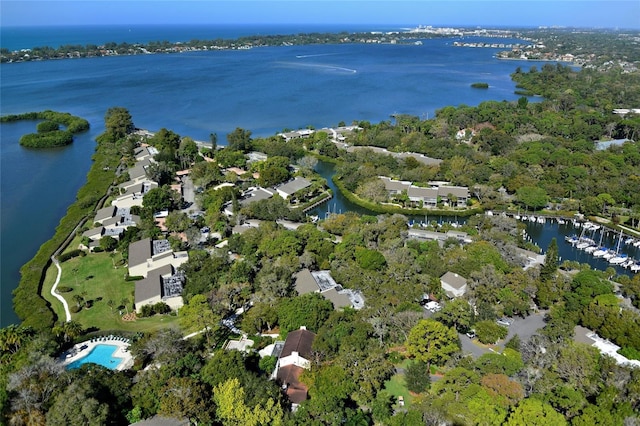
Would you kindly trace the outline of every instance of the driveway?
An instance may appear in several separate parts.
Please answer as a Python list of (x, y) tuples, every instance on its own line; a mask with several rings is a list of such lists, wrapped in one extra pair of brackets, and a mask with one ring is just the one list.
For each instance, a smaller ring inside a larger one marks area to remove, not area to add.
[(515, 318), (509, 327), (509, 332), (506, 339), (500, 341), (497, 345), (504, 349), (504, 344), (517, 334), (522, 342), (529, 340), (531, 336), (537, 333), (537, 331), (545, 326), (544, 318), (546, 311), (532, 314), (524, 318)]
[(194, 205), (195, 201), (195, 190), (193, 182), (189, 176), (184, 176), (183, 179), (183, 187), (182, 185), (183, 199), (187, 207), (182, 211), (188, 212), (186, 211), (197, 209)]

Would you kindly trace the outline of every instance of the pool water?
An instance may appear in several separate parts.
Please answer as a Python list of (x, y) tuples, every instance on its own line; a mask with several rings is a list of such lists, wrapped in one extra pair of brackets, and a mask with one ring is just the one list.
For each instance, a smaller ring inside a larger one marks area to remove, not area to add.
[(92, 363), (100, 365), (110, 369), (116, 369), (124, 359), (113, 356), (118, 347), (114, 345), (98, 344), (85, 356), (67, 365), (67, 370), (80, 368), (83, 364)]

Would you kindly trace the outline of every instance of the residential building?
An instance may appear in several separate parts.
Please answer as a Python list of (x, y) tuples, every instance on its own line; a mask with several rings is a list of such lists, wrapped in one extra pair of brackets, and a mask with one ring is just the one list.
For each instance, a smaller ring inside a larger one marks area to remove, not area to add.
[(323, 297), (332, 302), (334, 309), (338, 310), (347, 307), (352, 307), (358, 310), (364, 308), (364, 299), (362, 295), (359, 291), (344, 288), (335, 282), (329, 271), (316, 271), (312, 272), (305, 268), (294, 275), (295, 287), (299, 295), (301, 295), (315, 292), (319, 292)]
[(455, 273), (451, 272), (447, 272), (440, 278), (441, 286), (447, 296), (452, 299), (463, 296), (467, 289), (467, 280), (459, 275)]
[(311, 364), (312, 345), (316, 335), (308, 330), (303, 326), (299, 330), (293, 331), (288, 334), (276, 365), (276, 370), (274, 374), (278, 383), (280, 383), (292, 405), (293, 412), (300, 403), (307, 399), (308, 388), (304, 383), (300, 382), (299, 377), (304, 370), (310, 368)]
[(296, 177), (295, 179), (284, 184), (280, 185), (275, 188), (277, 192), (283, 199), (287, 199), (297, 192), (302, 190), (311, 186), (311, 182), (304, 178), (300, 177)]
[(130, 276), (142, 276), (146, 278), (149, 272), (166, 265), (171, 265), (176, 269), (180, 266), (188, 261), (188, 252), (173, 252), (167, 240), (158, 240), (152, 241), (149, 237), (140, 241), (134, 242), (129, 245), (128, 270)]
[(184, 282), (184, 274), (175, 271), (174, 267), (170, 263), (149, 271), (146, 278), (135, 282), (135, 308), (138, 313), (142, 313), (142, 307), (146, 305), (153, 305), (162, 302), (166, 303), (172, 310), (177, 310), (183, 306), (182, 294)]

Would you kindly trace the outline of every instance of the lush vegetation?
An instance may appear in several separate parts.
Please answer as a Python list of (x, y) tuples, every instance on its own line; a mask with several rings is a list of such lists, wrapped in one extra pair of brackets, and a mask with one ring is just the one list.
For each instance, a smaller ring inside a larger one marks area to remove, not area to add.
[(471, 86), (473, 88), (483, 89), (487, 89), (489, 88), (489, 84), (488, 83), (480, 82), (475, 82), (477, 83), (472, 83)]
[[(278, 197), (239, 208), (240, 191), (256, 184), (275, 185), (296, 175), (313, 179), (311, 152), (335, 160), (341, 189), (371, 204), (383, 202), (376, 176), (383, 175), (424, 184), (436, 179), (470, 187), (484, 208), (541, 209), (552, 203), (567, 210), (601, 215), (634, 217), (640, 205), (636, 186), (640, 175), (640, 151), (636, 142), (596, 152), (593, 141), (603, 137), (636, 138), (640, 128), (636, 116), (619, 117), (610, 110), (621, 105), (621, 81), (629, 91), (640, 87), (638, 76), (547, 66), (513, 74), (522, 90), (544, 93), (548, 98), (540, 102), (486, 102), (476, 106), (445, 107), (431, 121), (397, 114), (394, 123), (357, 123), (361, 130), (349, 136), (348, 144), (383, 147), (393, 151), (416, 152), (444, 160), (436, 167), (367, 150), (343, 152), (321, 132), (303, 141), (284, 142), (279, 137), (252, 139), (251, 132), (239, 128), (227, 136), (228, 146), (206, 152), (204, 159), (193, 141), (164, 128), (149, 140), (159, 151), (147, 174), (161, 185), (144, 196), (140, 225), (129, 229), (117, 244), (105, 239), (102, 251), (62, 262), (64, 295), (76, 310), (72, 322), (53, 324), (53, 316), (42, 299), (28, 296), (43, 282), (50, 286), (51, 276), (42, 277), (45, 262), (79, 221), (90, 213), (115, 176), (93, 174), (52, 241), (43, 246), (31, 267), (15, 294), (27, 300), (16, 308), (25, 323), (0, 330), (0, 420), (7, 423), (120, 424), (158, 415), (185, 418), (194, 424), (292, 425), (297, 424), (488, 424), (621, 425), (637, 423), (640, 416), (640, 369), (624, 365), (575, 338), (576, 325), (583, 326), (616, 343), (627, 358), (640, 358), (640, 314), (624, 306), (614, 292), (614, 281), (637, 308), (640, 298), (640, 274), (632, 278), (565, 262), (560, 269), (556, 240), (550, 243), (544, 265), (527, 269), (517, 247), (528, 247), (515, 220), (500, 216), (474, 216), (461, 228), (474, 238), (471, 243), (424, 241), (407, 238), (407, 217), (397, 214), (370, 216), (334, 214), (319, 223), (288, 230), (274, 222), (296, 211)], [(90, 365), (77, 372), (65, 370), (51, 358), (95, 328), (122, 328), (119, 310), (130, 310), (132, 283), (124, 277), (128, 243), (144, 237), (168, 238), (174, 248), (189, 249), (189, 261), (181, 267), (187, 278), (183, 293), (185, 305), (176, 316), (164, 314), (166, 306), (148, 307), (145, 317), (130, 326), (136, 363), (130, 372), (114, 372)], [(278, 384), (268, 379), (275, 359), (220, 349), (231, 332), (221, 322), (242, 307), (245, 311), (234, 324), (253, 339), (257, 350), (272, 341), (261, 333), (285, 335), (303, 325), (315, 333), (310, 369), (299, 378), (308, 388), (308, 397), (294, 413)], [(134, 126), (127, 111), (118, 107), (106, 113), (106, 133), (100, 136), (92, 174), (120, 159), (130, 165), (137, 140), (128, 136)], [(328, 270), (339, 285), (364, 295), (365, 308), (337, 310), (321, 293), (297, 294), (294, 276), (303, 269)], [(202, 215), (194, 218), (180, 211), (183, 202), (168, 188), (177, 169), (191, 167)], [(439, 278), (448, 271), (467, 278), (467, 293), (451, 301), (445, 295)], [(514, 335), (496, 320), (508, 317), (524, 323), (544, 316), (545, 327), (532, 334)], [(204, 225), (216, 231), (228, 244), (221, 249), (200, 238)], [(230, 229), (248, 216), (266, 219), (258, 226), (233, 234)], [(255, 148), (267, 153), (272, 160), (248, 164), (245, 154)], [(154, 212), (168, 209), (165, 235), (154, 225)], [(421, 306), (428, 298), (440, 301), (440, 312), (429, 313)], [(474, 345), (473, 355), (461, 351), (462, 343)], [(231, 205), (236, 214), (230, 218), (222, 212)], [(198, 331), (194, 338), (183, 340), (183, 334)], [(67, 250), (73, 255), (79, 236)], [(590, 83), (598, 95), (594, 98), (587, 88)], [(244, 173), (224, 167), (245, 167)]]
[[(79, 191), (76, 198), (76, 202), (69, 207), (66, 214), (61, 220), (53, 237), (42, 245), (34, 257), (21, 268), (21, 281), (13, 293), (14, 310), (25, 326), (39, 330), (51, 328), (56, 319), (48, 305), (41, 295), (41, 288), (45, 272), (50, 264), (52, 255), (68, 241), (69, 236), (73, 236), (74, 228), (92, 213), (99, 201), (108, 191), (110, 185), (114, 179), (114, 170), (119, 161), (118, 149), (114, 140), (107, 136), (99, 137), (96, 152), (93, 157), (93, 164), (87, 176), (87, 182)], [(110, 109), (107, 114), (107, 120), (114, 115), (118, 115), (119, 109)]]
[[(63, 146), (67, 145), (73, 142), (73, 135), (77, 133), (85, 131), (89, 129), (89, 122), (79, 117), (75, 117), (68, 113), (64, 113), (47, 110), (48, 111), (26, 113), (17, 115), (8, 115), (0, 118), (0, 122), (12, 122), (22, 120), (46, 120), (37, 124), (37, 133), (23, 135), (20, 140), (20, 144), (26, 147), (35, 148), (47, 148)], [(58, 129), (60, 125), (64, 125), (67, 129), (63, 130)]]

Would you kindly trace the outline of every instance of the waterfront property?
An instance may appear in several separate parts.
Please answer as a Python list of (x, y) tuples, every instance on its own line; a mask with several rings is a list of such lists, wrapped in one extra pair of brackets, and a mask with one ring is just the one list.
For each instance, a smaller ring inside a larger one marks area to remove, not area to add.
[(436, 208), (440, 200), (454, 207), (465, 208), (470, 198), (469, 188), (465, 187), (448, 185), (448, 182), (429, 182), (430, 187), (421, 187), (413, 185), (412, 182), (395, 180), (389, 177), (379, 176), (379, 180), (383, 183), (390, 198), (405, 193), (412, 204), (427, 208)]
[(278, 186), (275, 188), (277, 192), (282, 198), (286, 200), (290, 197), (297, 192), (309, 187), (313, 184), (308, 180), (304, 178), (300, 177), (296, 177), (293, 180)]
[(176, 271), (170, 263), (149, 271), (147, 277), (136, 282), (135, 287), (135, 308), (138, 313), (142, 313), (143, 306), (152, 305), (163, 302), (169, 306), (172, 310), (177, 310), (183, 306), (182, 292), (185, 279), (184, 274), (180, 271)]
[(166, 265), (170, 265), (177, 268), (188, 261), (188, 252), (174, 252), (171, 248), (168, 240), (152, 240), (146, 237), (145, 239), (131, 243), (129, 247), (128, 270), (130, 276), (141, 276), (146, 278), (150, 271), (154, 270)]

